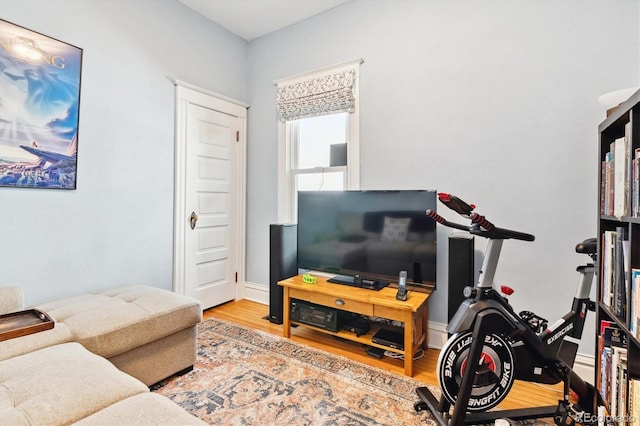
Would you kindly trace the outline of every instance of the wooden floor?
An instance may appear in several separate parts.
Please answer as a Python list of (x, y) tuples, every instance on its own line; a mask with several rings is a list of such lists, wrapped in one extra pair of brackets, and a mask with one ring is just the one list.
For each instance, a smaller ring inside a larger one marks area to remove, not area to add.
[[(385, 357), (379, 360), (367, 355), (362, 345), (302, 327), (298, 327), (292, 330), (291, 340), (304, 344), (335, 353), (366, 364), (402, 375), (404, 370), (402, 361)], [(204, 312), (204, 319), (215, 318), (243, 325), (248, 327), (282, 336), (282, 326), (271, 323), (265, 318), (268, 314), (268, 306), (246, 300), (241, 300), (224, 304), (210, 309)], [(499, 407), (503, 409), (530, 407), (545, 405), (555, 405), (562, 396), (562, 387), (535, 384), (516, 381), (510, 393)], [(414, 362), (414, 379), (437, 387), (436, 367), (439, 350), (429, 348), (424, 357)]]

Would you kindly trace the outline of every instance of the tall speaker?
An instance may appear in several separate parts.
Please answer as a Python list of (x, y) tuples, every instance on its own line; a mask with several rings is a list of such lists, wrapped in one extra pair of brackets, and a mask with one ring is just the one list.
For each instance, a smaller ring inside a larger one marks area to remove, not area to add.
[(287, 278), (297, 275), (297, 224), (270, 224), (270, 261), (269, 314), (268, 318), (270, 322), (277, 324), (283, 324), (283, 291), (282, 287), (278, 285), (278, 282)]
[(467, 286), (473, 286), (475, 274), (474, 263), (474, 237), (468, 234), (458, 233), (454, 233), (449, 236), (448, 271), (448, 321), (450, 321), (460, 305), (465, 299), (463, 293), (463, 289)]

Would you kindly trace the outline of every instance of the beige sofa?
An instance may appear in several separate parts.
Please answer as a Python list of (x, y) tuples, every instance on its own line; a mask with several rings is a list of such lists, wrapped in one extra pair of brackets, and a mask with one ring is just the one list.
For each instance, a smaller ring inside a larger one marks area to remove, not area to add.
[(82, 295), (41, 304), (34, 308), (46, 312), (56, 323), (52, 329), (0, 342), (0, 417), (2, 424), (70, 424), (78, 422), (82, 424), (204, 424), (167, 398), (149, 392), (148, 386), (176, 373), (192, 367), (196, 359), (196, 328), (202, 317), (201, 308), (197, 300), (160, 289), (142, 286), (118, 288), (95, 294)]

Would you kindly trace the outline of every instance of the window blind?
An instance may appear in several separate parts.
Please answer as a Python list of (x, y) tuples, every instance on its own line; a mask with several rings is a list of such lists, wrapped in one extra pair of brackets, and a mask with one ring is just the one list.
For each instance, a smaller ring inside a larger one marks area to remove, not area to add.
[(355, 95), (354, 91), (356, 79), (356, 71), (352, 68), (337, 72), (290, 83), (278, 83), (277, 108), (278, 116), (281, 122), (343, 112), (355, 113)]

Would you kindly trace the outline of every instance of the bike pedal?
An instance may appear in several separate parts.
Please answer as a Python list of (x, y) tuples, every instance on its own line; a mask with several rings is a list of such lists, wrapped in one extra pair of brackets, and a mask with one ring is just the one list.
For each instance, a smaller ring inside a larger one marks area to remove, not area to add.
[(592, 425), (592, 422), (585, 421), (588, 417), (588, 413), (566, 400), (560, 400), (557, 407), (554, 419), (557, 425), (563, 425), (571, 426), (580, 424), (581, 425)]

